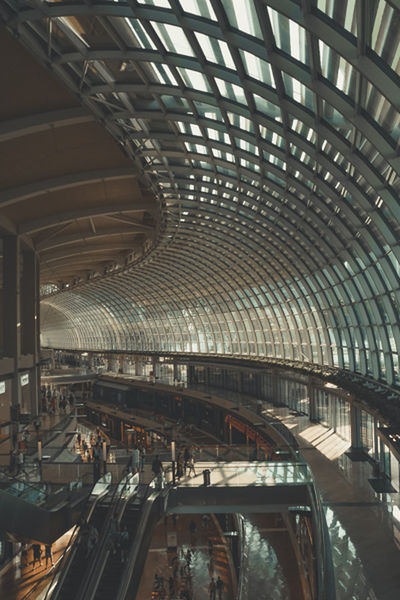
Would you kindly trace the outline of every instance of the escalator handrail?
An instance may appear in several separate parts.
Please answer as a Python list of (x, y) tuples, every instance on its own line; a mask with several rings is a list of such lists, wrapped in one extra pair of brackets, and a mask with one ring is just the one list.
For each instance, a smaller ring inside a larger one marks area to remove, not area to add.
[[(99, 544), (99, 549), (94, 567), (90, 576), (90, 581), (87, 582), (84, 598), (86, 600), (90, 598), (94, 598), (97, 592), (99, 585), (101, 585), (103, 576), (110, 556), (110, 552), (111, 548), (107, 538), (106, 538), (105, 542)], [(139, 484), (135, 488), (127, 497), (123, 497), (124, 490), (122, 490), (115, 508), (115, 514), (117, 514), (117, 521), (120, 522), (132, 497), (138, 493)], [(128, 480), (124, 487), (129, 484)], [(109, 526), (107, 531), (109, 536)]]
[[(92, 593), (94, 585), (90, 585), (95, 573), (97, 576), (97, 566), (102, 557), (104, 548), (108, 539), (112, 515), (116, 510), (127, 485), (129, 482), (128, 462), (127, 467), (127, 474), (124, 475), (116, 486), (111, 499), (110, 506), (104, 520), (104, 525), (102, 529), (102, 533), (97, 545), (98, 551), (93, 553), (83, 579), (76, 595), (76, 600), (87, 600), (88, 596)], [(118, 496), (117, 501), (115, 498), (121, 483), (124, 479), (126, 480)]]
[[(54, 571), (52, 579), (49, 585), (43, 600), (48, 600), (49, 594), (52, 590), (55, 580), (59, 574), (62, 565), (63, 565), (63, 569), (61, 577), (56, 586), (55, 590), (55, 594), (51, 596), (51, 600), (56, 600), (62, 588), (63, 583), (72, 563), (78, 546), (81, 541), (80, 537), (81, 529), (79, 521), (74, 528), (69, 541), (62, 555), (58, 561), (56, 569)], [(94, 501), (88, 504), (86, 510), (81, 519), (81, 523), (89, 521), (97, 503), (105, 494), (108, 491), (106, 487), (104, 491), (96, 496)], [(98, 484), (99, 480), (93, 483), (91, 490), (88, 496), (88, 502), (89, 502), (95, 487)], [(73, 551), (69, 555), (69, 559), (66, 563), (66, 558), (70, 550), (72, 545), (76, 541)]]
[(314, 530), (316, 534), (316, 554), (318, 562), (317, 575), (317, 600), (336, 600), (336, 589), (333, 565), (332, 551), (329, 533), (323, 508), (321, 502), (319, 494), (313, 481), (309, 486), (309, 493), (311, 501), (312, 512), (311, 513), (314, 517)]
[[(139, 525), (132, 542), (129, 554), (126, 561), (126, 565), (116, 596), (116, 600), (125, 600), (129, 585), (133, 575), (137, 558), (142, 544), (143, 538), (147, 528), (149, 518), (157, 500), (160, 502), (163, 501), (163, 507), (165, 507), (170, 487), (167, 487), (162, 490), (153, 492), (148, 496), (144, 502)], [(150, 490), (150, 486), (157, 478), (156, 476), (148, 485), (148, 491)], [(88, 600), (92, 600), (92, 598), (88, 598)]]

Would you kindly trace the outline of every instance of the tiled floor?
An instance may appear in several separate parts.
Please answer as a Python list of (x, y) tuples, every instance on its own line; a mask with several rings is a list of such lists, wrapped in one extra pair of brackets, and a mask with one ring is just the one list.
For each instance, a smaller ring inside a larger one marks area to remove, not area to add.
[[(171, 515), (166, 521), (161, 521), (155, 530), (147, 557), (137, 596), (141, 600), (148, 600), (165, 598), (172, 599), (179, 598), (181, 593), (186, 589), (189, 593), (189, 598), (197, 600), (205, 600), (209, 598), (208, 587), (212, 576), (216, 579), (219, 575), (224, 583), (223, 600), (234, 598), (235, 577), (231, 567), (226, 545), (221, 536), (215, 520), (211, 519), (208, 526), (204, 528), (199, 515), (185, 515), (176, 515), (175, 523)], [(175, 564), (177, 574), (175, 579), (174, 592), (170, 595), (168, 582), (169, 578), (174, 576)], [(186, 566), (185, 555), (190, 547), (192, 554), (190, 566)], [(189, 527), (191, 522), (195, 523), (195, 530), (192, 534)], [(162, 579), (162, 583), (157, 585), (156, 576)], [(165, 588), (165, 596), (161, 590)], [(211, 539), (212, 545), (208, 545)]]
[[(29, 600), (39, 597), (51, 580), (54, 571), (49, 560), (47, 567), (44, 555), (44, 546), (41, 544), (42, 554), (41, 566), (38, 562), (34, 568), (32, 564), (33, 558), (33, 553), (31, 547), (29, 547), (27, 557), (22, 559), (20, 553), (15, 559), (12, 565), (0, 578), (0, 596), (1, 600), (23, 600), (29, 594)], [(55, 565), (62, 554), (71, 536), (68, 532), (52, 545), (53, 559)]]

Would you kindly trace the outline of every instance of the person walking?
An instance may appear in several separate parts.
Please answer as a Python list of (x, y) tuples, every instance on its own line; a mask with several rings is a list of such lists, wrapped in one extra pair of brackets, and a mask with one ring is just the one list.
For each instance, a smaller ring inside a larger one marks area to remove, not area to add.
[(184, 464), (183, 459), (182, 452), (180, 452), (178, 453), (177, 462), (176, 475), (178, 480), (183, 476), (184, 470)]
[(17, 475), (21, 473), (24, 469), (24, 454), (22, 450), (23, 449), (20, 449), (18, 454), (17, 463)]
[(221, 579), (219, 575), (216, 582), (216, 587), (218, 594), (218, 600), (222, 600), (222, 595), (224, 587), (224, 583), (222, 579)]
[(193, 470), (193, 475), (196, 476), (195, 468), (194, 463), (194, 459), (193, 455), (189, 458), (188, 462), (189, 472), (188, 474), (189, 478), (192, 472)]
[(144, 472), (145, 458), (146, 454), (146, 450), (145, 446), (142, 446), (140, 454), (141, 468), (141, 472)]
[(152, 470), (154, 474), (157, 479), (157, 486), (158, 490), (162, 490), (162, 478), (163, 466), (161, 460), (159, 459), (159, 455), (156, 455), (153, 461), (152, 462)]
[(185, 447), (184, 450), (184, 473), (186, 476), (186, 469), (187, 469), (190, 457), (191, 456), (190, 451), (188, 447)]
[(121, 559), (121, 563), (125, 563), (127, 559), (129, 547), (129, 533), (127, 529), (127, 526), (125, 525), (120, 533), (119, 537), (120, 555)]
[(163, 470), (163, 466), (161, 460), (159, 459), (159, 455), (156, 455), (152, 462), (152, 470), (155, 476), (160, 475)]
[(216, 583), (213, 577), (212, 576), (209, 586), (209, 600), (216, 600)]
[(52, 548), (51, 544), (47, 544), (46, 546), (45, 544), (45, 552), (46, 567), (47, 569), (48, 564), (49, 559), (52, 567), (54, 565), (52, 552)]
[(138, 447), (136, 445), (132, 453), (132, 463), (133, 473), (137, 473), (139, 470), (140, 452)]
[(41, 557), (41, 545), (39, 544), (34, 544), (32, 545), (33, 555), (32, 568), (34, 569), (37, 561), (38, 562), (40, 563), (40, 566), (42, 566)]

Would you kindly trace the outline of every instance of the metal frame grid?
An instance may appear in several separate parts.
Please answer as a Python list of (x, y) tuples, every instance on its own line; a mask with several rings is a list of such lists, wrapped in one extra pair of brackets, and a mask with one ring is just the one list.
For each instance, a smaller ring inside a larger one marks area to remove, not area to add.
[(2, 20), (41, 61), (54, 71), (120, 142), (162, 201), (166, 227), (162, 239), (146, 260), (132, 269), (44, 299), (43, 342), (49, 345), (78, 348), (220, 353), (274, 357), (337, 366), (398, 385), (400, 274), (399, 218), (400, 162), (400, 5), (398, 0), (157, 0), (48, 2), (5, 0), (2, 4)]

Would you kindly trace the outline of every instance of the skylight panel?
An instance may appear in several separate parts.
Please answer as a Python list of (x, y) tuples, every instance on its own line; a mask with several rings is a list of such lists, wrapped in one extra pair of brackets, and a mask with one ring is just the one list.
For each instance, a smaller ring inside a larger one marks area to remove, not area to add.
[(310, 90), (299, 81), (285, 73), (283, 73), (283, 79), (285, 86), (286, 93), (290, 97), (295, 101), (314, 111), (313, 96)]
[(211, 92), (207, 81), (203, 74), (197, 71), (190, 69), (182, 68), (178, 68), (178, 70), (185, 83), (186, 86), (197, 90), (205, 92)]
[(236, 29), (255, 37), (262, 39), (262, 34), (255, 7), (253, 0), (222, 0), (222, 3), (231, 26)]
[(303, 63), (308, 64), (308, 48), (306, 38), (305, 29), (292, 20), (268, 6), (268, 12), (277, 47), (287, 54), (300, 61)]
[(235, 137), (235, 141), (239, 148), (243, 149), (247, 152), (254, 154), (258, 156), (259, 155), (259, 151), (257, 147), (244, 139)]
[(201, 136), (202, 135), (201, 130), (199, 126), (195, 124), (190, 124), (190, 129), (193, 135), (197, 136)]
[(353, 68), (351, 64), (335, 52), (321, 40), (319, 40), (319, 45), (321, 68), (322, 75), (340, 90), (348, 95), (350, 89), (350, 85), (352, 81), (353, 73)]
[(314, 0), (318, 9), (334, 21), (336, 25), (344, 28), (354, 35), (357, 35), (356, 0), (339, 0), (335, 2), (331, 0)]
[(201, 33), (195, 32), (196, 37), (207, 60), (214, 63), (221, 64), (231, 69), (235, 69), (235, 65), (228, 46), (226, 42), (213, 38)]
[(219, 78), (215, 78), (215, 81), (222, 96), (230, 99), (242, 104), (246, 104), (246, 99), (244, 90), (241, 87), (226, 81)]
[(365, 97), (365, 109), (378, 124), (383, 128), (396, 140), (400, 139), (400, 114), (376, 88), (369, 80), (367, 83)]
[(228, 117), (232, 126), (235, 126), (243, 130), (248, 132), (252, 132), (254, 131), (254, 127), (252, 121), (242, 116), (238, 115), (234, 113), (228, 112)]
[(281, 112), (280, 107), (272, 103), (263, 97), (256, 94), (253, 94), (254, 99), (256, 107), (256, 109), (270, 118), (281, 121)]
[(220, 138), (220, 133), (217, 131), (213, 129), (209, 128), (207, 128), (207, 134), (210, 139), (215, 140), (219, 140)]
[(211, 4), (210, 0), (179, 0), (180, 4), (182, 8), (185, 12), (193, 14), (216, 21), (217, 19), (214, 11)]
[(220, 109), (207, 103), (203, 102), (194, 101), (194, 104), (199, 115), (207, 119), (222, 121), (222, 117)]
[(375, 17), (373, 30), (372, 31), (371, 42), (371, 46), (374, 51), (380, 56), (386, 40), (391, 18), (393, 12), (393, 8), (389, 6), (385, 0), (379, 0), (379, 2)]
[(275, 83), (273, 74), (271, 66), (269, 63), (246, 51), (240, 50), (246, 72), (249, 76), (262, 82), (271, 87), (275, 87)]
[(151, 49), (155, 50), (156, 47), (149, 36), (146, 31), (143, 27), (139, 20), (135, 19), (125, 18), (126, 23), (134, 35), (134, 39), (140, 44), (141, 48), (146, 49)]
[(183, 30), (179, 27), (173, 25), (161, 23), (151, 22), (153, 27), (160, 38), (166, 50), (170, 52), (188, 56), (194, 56), (194, 53), (190, 44)]
[(264, 126), (260, 126), (260, 134), (262, 138), (279, 147), (283, 147), (284, 143), (283, 142), (283, 138), (275, 132), (273, 132), (265, 127)]
[(163, 84), (177, 86), (178, 84), (174, 76), (173, 75), (169, 66), (165, 64), (153, 63), (148, 63), (151, 67), (153, 72), (156, 76), (159, 82)]
[(342, 91), (348, 95), (353, 72), (353, 68), (351, 64), (342, 57), (340, 57), (337, 71), (336, 82), (336, 87)]
[(171, 8), (171, 7), (168, 0), (139, 0), (137, 1), (141, 4), (151, 5), (163, 8)]

